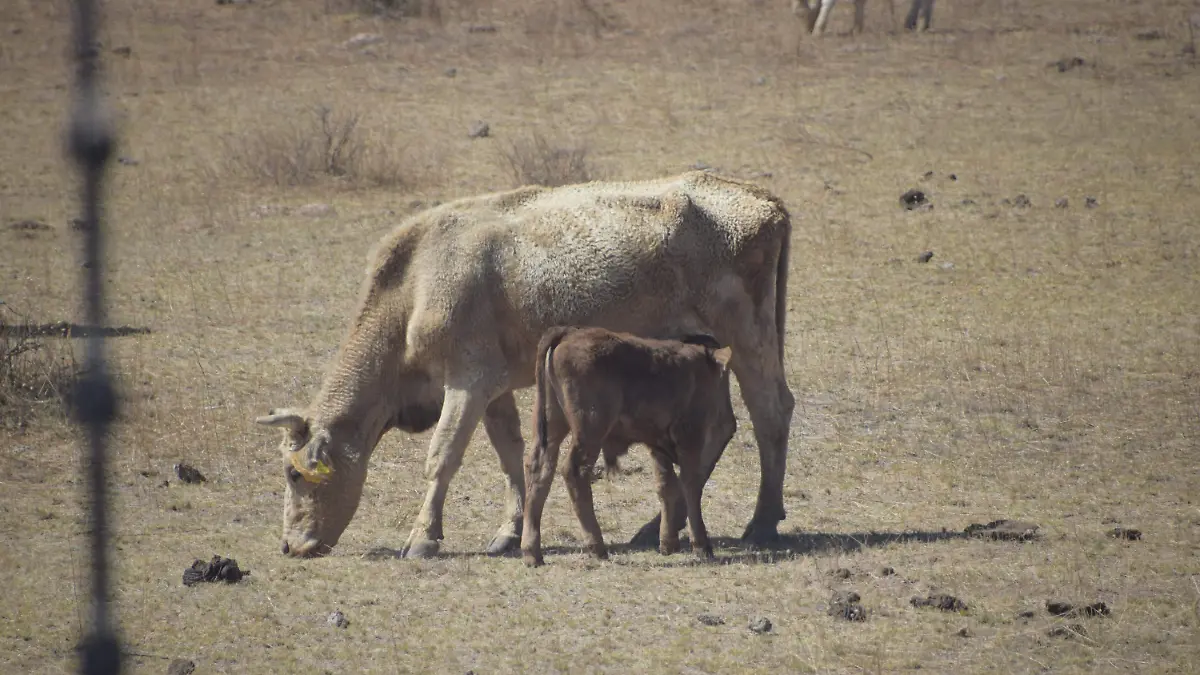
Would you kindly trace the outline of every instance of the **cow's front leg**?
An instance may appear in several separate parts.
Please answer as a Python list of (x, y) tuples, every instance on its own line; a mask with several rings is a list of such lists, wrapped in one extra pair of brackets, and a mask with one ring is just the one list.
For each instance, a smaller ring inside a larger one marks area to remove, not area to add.
[(497, 453), (507, 484), (506, 488), (507, 500), (506, 507), (508, 519), (501, 526), (487, 547), (487, 555), (500, 555), (520, 547), (525, 497), (525, 479), (523, 469), (523, 458), (525, 446), (521, 433), (520, 420), (512, 392), (508, 391), (496, 398), (486, 409), (483, 420), (486, 432)]
[(448, 486), (461, 465), (465, 449), (489, 402), (489, 393), (471, 389), (447, 388), (440, 418), (432, 437), (425, 467), (425, 474), (429, 483), (425, 499), (403, 551), (404, 558), (424, 558), (437, 556), (442, 538), (443, 508)]

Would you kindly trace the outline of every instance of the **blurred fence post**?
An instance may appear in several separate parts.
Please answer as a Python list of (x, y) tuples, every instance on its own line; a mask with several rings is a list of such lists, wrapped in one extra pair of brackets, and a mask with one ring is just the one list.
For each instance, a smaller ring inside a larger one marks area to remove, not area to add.
[(99, 52), (96, 38), (99, 19), (96, 0), (75, 0), (72, 13), (75, 83), (66, 147), (78, 168), (82, 184), (81, 197), (83, 244), (83, 289), (87, 327), (85, 372), (78, 379), (72, 401), (76, 422), (85, 428), (89, 452), (84, 454), (89, 495), (91, 560), (91, 623), (81, 645), (81, 670), (86, 675), (116, 674), (121, 670), (121, 652), (113, 620), (109, 612), (108, 509), (106, 482), (106, 437), (116, 412), (116, 397), (105, 362), (105, 337), (102, 329), (106, 323), (103, 298), (103, 232), (102, 223), (103, 179), (115, 142), (111, 119), (105, 106), (100, 84)]

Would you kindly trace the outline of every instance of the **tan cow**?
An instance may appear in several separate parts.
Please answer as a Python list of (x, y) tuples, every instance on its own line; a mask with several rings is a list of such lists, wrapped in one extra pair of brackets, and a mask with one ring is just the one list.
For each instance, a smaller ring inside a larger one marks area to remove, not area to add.
[[(358, 310), (313, 402), (304, 411), (278, 410), (256, 421), (282, 428), (285, 479), (283, 552), (297, 557), (325, 553), (337, 543), (358, 506), (370, 456), (383, 434), (394, 428), (416, 433), (434, 427), (425, 468), (427, 494), (403, 551), (406, 558), (436, 555), (442, 537), (444, 499), (469, 441), (481, 420), (507, 478), (507, 517), (487, 549), (497, 555), (520, 544), (525, 488), (522, 462), (524, 443), (512, 390), (532, 386), (537, 345), (544, 331), (555, 325), (594, 325), (651, 337), (708, 333), (739, 355), (732, 365), (753, 423), (760, 456), (760, 483), (755, 512), (743, 535), (748, 542), (761, 543), (777, 536), (777, 525), (785, 516), (782, 492), (789, 426), (795, 402), (783, 375), (783, 349), (790, 220), (783, 203), (762, 188), (698, 171), (677, 176), (638, 182), (599, 182), (555, 188), (529, 187), (457, 200), (411, 216), (378, 244), (370, 263)], [(635, 536), (635, 544), (651, 545), (659, 540), (659, 515)], [(678, 532), (685, 521), (669, 523)]]
[[(521, 547), (526, 565), (535, 567), (544, 564), (540, 538), (542, 510), (552, 483), (561, 444), (569, 432), (573, 438), (562, 476), (591, 553), (602, 560), (609, 557), (595, 513), (589, 475), (602, 452), (610, 469), (634, 442), (651, 448), (661, 506), (660, 552), (667, 555), (679, 549), (678, 533), (669, 524), (680, 518), (673, 514), (682, 488), (693, 551), (707, 558), (714, 556), (699, 507), (704, 486), (737, 427), (730, 399), (728, 367), (732, 350), (707, 344), (704, 336), (691, 336), (683, 341), (647, 339), (594, 327), (554, 327), (540, 340), (535, 377), (535, 441), (525, 457), (526, 507)], [(674, 465), (681, 467), (677, 478)]]

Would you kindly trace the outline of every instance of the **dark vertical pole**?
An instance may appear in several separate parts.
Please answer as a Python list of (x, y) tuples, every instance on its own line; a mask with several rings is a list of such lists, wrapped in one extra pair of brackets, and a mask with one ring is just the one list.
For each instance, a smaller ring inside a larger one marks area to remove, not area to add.
[(86, 675), (116, 674), (120, 672), (120, 651), (114, 626), (109, 612), (108, 523), (106, 484), (105, 479), (107, 429), (115, 417), (116, 405), (115, 394), (105, 364), (103, 328), (105, 324), (102, 276), (103, 233), (101, 218), (103, 176), (115, 142), (110, 120), (104, 108), (99, 81), (99, 56), (96, 43), (98, 17), (94, 0), (76, 0), (74, 4), (74, 52), (76, 63), (76, 81), (67, 146), (78, 167), (82, 180), (81, 204), (83, 213), (85, 324), (93, 328), (86, 339), (86, 368), (77, 385), (73, 403), (77, 422), (86, 428), (90, 451), (86, 468), (89, 489), (91, 521), (91, 571), (92, 623), (82, 645), (82, 672)]

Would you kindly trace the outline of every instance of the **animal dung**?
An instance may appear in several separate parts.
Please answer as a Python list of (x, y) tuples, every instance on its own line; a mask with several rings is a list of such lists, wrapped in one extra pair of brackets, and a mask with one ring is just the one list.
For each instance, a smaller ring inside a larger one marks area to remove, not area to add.
[(832, 595), (827, 612), (829, 616), (850, 621), (865, 621), (867, 617), (867, 611), (860, 603), (861, 597), (856, 591), (835, 591)]
[(206, 482), (206, 477), (197, 469), (185, 463), (176, 463), (173, 468), (179, 479), (185, 483), (193, 484), (196, 483)]
[(750, 621), (748, 628), (753, 632), (759, 634), (764, 634), (772, 630), (772, 623), (767, 617), (760, 617)]
[(236, 583), (246, 576), (250, 576), (250, 571), (240, 569), (236, 560), (215, 555), (207, 563), (199, 559), (194, 560), (191, 566), (183, 571), (183, 585), (190, 586), (202, 582), (209, 582), (224, 581), (228, 583)]
[(910, 602), (915, 608), (930, 607), (945, 611), (949, 611), (958, 612), (967, 610), (967, 604), (954, 596), (946, 594), (933, 594), (922, 598), (918, 596), (911, 598)]
[(900, 202), (903, 208), (907, 210), (912, 210), (922, 206), (928, 203), (924, 192), (917, 189), (910, 189), (902, 194), (900, 198)]
[(966, 535), (995, 540), (1024, 541), (1030, 541), (1038, 538), (1039, 525), (1027, 522), (1014, 520), (1000, 519), (984, 524), (973, 523), (963, 530)]

